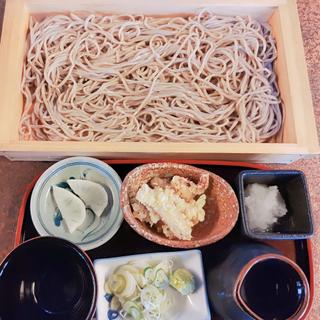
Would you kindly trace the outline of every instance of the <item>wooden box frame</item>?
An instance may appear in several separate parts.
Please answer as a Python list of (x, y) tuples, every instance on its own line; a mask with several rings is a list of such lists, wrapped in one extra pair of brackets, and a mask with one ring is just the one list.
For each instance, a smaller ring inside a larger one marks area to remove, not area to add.
[[(295, 0), (164, 0), (158, 1), (138, 0), (7, 0), (5, 10), (0, 48), (0, 73), (1, 77), (0, 96), (0, 153), (12, 160), (54, 160), (73, 155), (87, 155), (105, 158), (179, 158), (229, 160), (238, 160), (256, 162), (270, 162), (287, 163), (319, 152), (319, 147), (311, 95), (308, 78), (298, 14)], [(283, 129), (273, 143), (187, 143), (107, 142), (82, 142), (20, 141), (18, 134), (19, 121), (23, 106), (23, 100), (20, 91), (21, 78), (25, 52), (25, 44), (29, 14), (67, 12), (80, 10), (113, 13), (175, 14), (193, 12), (202, 7), (212, 7), (217, 13), (248, 15), (270, 21), (278, 48), (278, 57), (276, 63), (276, 69), (281, 96), (285, 106), (285, 116)]]

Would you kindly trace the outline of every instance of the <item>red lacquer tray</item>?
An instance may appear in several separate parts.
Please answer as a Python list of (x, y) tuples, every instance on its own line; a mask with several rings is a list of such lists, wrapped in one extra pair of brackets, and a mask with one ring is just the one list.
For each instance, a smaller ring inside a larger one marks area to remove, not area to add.
[[(105, 244), (93, 250), (87, 251), (88, 255), (92, 259), (120, 256), (134, 254), (167, 251), (172, 251), (172, 248), (165, 247), (151, 242), (139, 236), (135, 231), (131, 229), (127, 223), (123, 222), (122, 226), (114, 237)], [(268, 244), (279, 249), (285, 255), (296, 262), (302, 269), (305, 273), (308, 279), (310, 287), (310, 299), (307, 311), (304, 318), (306, 320), (312, 305), (314, 293), (314, 278), (312, 248), (310, 240), (283, 240), (281, 241), (267, 241)], [(184, 163), (200, 167), (219, 175), (229, 182), (234, 189), (235, 187), (235, 179), (240, 171), (248, 169), (267, 170), (269, 166), (240, 162), (235, 162), (195, 160), (167, 160), (173, 162)], [(39, 236), (38, 235), (32, 224), (29, 207), (29, 203), (32, 190), (38, 178), (37, 176), (26, 188), (22, 201), (19, 213), (15, 239), (15, 246), (28, 239)], [(201, 248), (205, 272), (219, 262), (219, 255), (231, 244), (243, 239), (240, 229), (239, 222), (228, 236), (214, 244)], [(152, 159), (130, 159), (126, 160), (106, 160), (105, 162), (112, 166), (123, 179), (130, 170), (141, 164), (153, 162), (168, 162), (164, 160), (159, 161)], [(216, 314), (210, 305), (212, 315)], [(128, 247), (128, 243), (133, 244)]]

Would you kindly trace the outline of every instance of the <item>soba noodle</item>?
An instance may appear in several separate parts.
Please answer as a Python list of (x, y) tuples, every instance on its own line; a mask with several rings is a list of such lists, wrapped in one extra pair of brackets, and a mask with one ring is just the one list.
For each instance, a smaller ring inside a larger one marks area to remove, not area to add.
[(81, 17), (75, 14), (50, 16), (39, 22), (31, 19), (28, 37), (28, 49), (23, 73), (22, 90), (24, 97), (24, 107), (20, 127), (20, 138), (26, 140), (118, 141), (245, 142), (264, 142), (274, 136), (280, 129), (282, 122), (281, 104), (273, 67), (276, 56), (276, 46), (269, 26), (253, 20), (249, 17), (218, 16), (204, 9), (198, 15), (191, 17), (148, 17), (140, 15), (113, 16), (91, 15)]

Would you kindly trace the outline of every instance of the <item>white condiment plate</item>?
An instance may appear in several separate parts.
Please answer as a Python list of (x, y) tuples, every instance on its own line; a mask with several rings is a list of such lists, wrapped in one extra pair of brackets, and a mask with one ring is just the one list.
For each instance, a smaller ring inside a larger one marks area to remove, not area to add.
[[(45, 171), (38, 180), (32, 192), (30, 207), (32, 220), (35, 227), (39, 234), (43, 236), (50, 235), (60, 237), (68, 240), (78, 245), (84, 250), (89, 250), (97, 247), (103, 244), (113, 237), (120, 227), (123, 220), (123, 215), (120, 208), (119, 197), (121, 184), (121, 180), (117, 173), (107, 164), (99, 160), (88, 157), (73, 157), (62, 160), (56, 163)], [(51, 191), (53, 185), (61, 185), (69, 178), (82, 179), (87, 179), (98, 183), (104, 186), (108, 194), (108, 205), (99, 219), (91, 212), (87, 210), (87, 216), (85, 221), (81, 227), (71, 234), (68, 232), (64, 221), (57, 218), (57, 207)]]
[(170, 252), (143, 254), (126, 256), (113, 258), (100, 259), (94, 260), (94, 266), (96, 273), (98, 285), (97, 314), (97, 320), (118, 320), (123, 319), (119, 316), (116, 318), (108, 318), (109, 304), (105, 296), (104, 284), (107, 277), (119, 266), (128, 262), (145, 263), (154, 263), (163, 261), (165, 259), (169, 259), (173, 261), (173, 269), (184, 267), (191, 271), (195, 277), (196, 281), (196, 291), (188, 296), (183, 296), (177, 291), (171, 288), (170, 290), (174, 303), (172, 307), (168, 311), (160, 320), (184, 320), (188, 319), (205, 320), (209, 320), (211, 319), (206, 290), (203, 267), (201, 253), (199, 250), (190, 250), (188, 251)]

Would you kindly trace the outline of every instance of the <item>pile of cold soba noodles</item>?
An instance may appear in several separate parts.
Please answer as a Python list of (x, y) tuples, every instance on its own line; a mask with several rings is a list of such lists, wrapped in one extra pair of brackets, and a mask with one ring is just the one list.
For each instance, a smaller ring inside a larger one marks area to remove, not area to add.
[(31, 18), (27, 42), (27, 50), (22, 82), (22, 90), (24, 97), (24, 108), (20, 125), (20, 137), (24, 140), (114, 141), (183, 142), (265, 142), (276, 134), (282, 126), (282, 109), (273, 64), (277, 54), (275, 42), (269, 26), (247, 17), (220, 16), (203, 9), (198, 15), (187, 17), (149, 17), (141, 15), (115, 15), (111, 16), (95, 15), (80, 16), (75, 14), (50, 16), (39, 22)]

